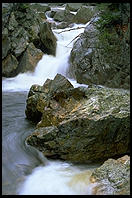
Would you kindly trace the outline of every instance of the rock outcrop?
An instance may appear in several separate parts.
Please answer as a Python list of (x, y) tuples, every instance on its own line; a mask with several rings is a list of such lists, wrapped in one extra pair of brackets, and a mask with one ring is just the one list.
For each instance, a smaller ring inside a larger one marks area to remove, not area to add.
[(129, 103), (130, 98), (129, 91), (116, 89), (96, 87), (86, 88), (82, 87), (74, 88), (66, 78), (58, 74), (54, 80), (47, 80), (43, 86), (33, 85), (28, 96), (26, 110), (26, 115), (28, 119), (35, 120), (38, 115), (36, 114), (40, 113), (36, 131), (32, 135), (27, 138), (27, 143), (37, 148), (44, 153), (45, 157), (58, 158), (75, 162), (79, 162), (83, 163), (104, 161), (110, 157), (118, 156), (122, 154), (129, 153), (130, 139), (129, 135), (130, 131), (130, 108)]
[(67, 3), (66, 6), (66, 8), (70, 10), (71, 11), (76, 12), (77, 11), (82, 7), (83, 3)]
[(85, 23), (89, 22), (94, 15), (96, 11), (94, 7), (95, 6), (81, 6), (80, 10), (79, 8), (74, 18), (74, 22), (77, 23), (81, 23), (85, 24)]
[[(45, 53), (55, 55), (56, 53), (56, 38), (54, 35), (48, 22), (43, 22), (43, 21), (37, 12), (30, 8), (30, 4), (26, 3), (27, 4), (11, 3), (12, 4), (7, 3), (3, 3), (2, 6), (2, 62), (2, 76), (7, 77), (12, 77), (16, 76), (16, 75), (21, 72), (32, 71), (36, 66), (38, 61), (42, 58), (43, 53)], [(24, 62), (23, 64), (23, 60), (27, 63), (25, 64)]]
[(108, 87), (130, 89), (130, 22), (122, 32), (122, 36), (118, 33), (116, 27), (111, 29), (107, 33), (100, 33), (97, 29), (96, 23), (98, 20), (98, 18), (93, 18), (90, 24), (87, 25), (84, 31), (81, 35), (75, 42), (72, 50), (70, 56), (70, 61), (69, 59), (70, 67), (69, 72), (72, 77), (77, 80), (77, 83), (88, 84), (104, 85)]
[(122, 157), (117, 159), (118, 160), (113, 159), (109, 159), (106, 161), (105, 161), (103, 165), (102, 165), (98, 168), (94, 170), (90, 178), (91, 182), (95, 184), (97, 184), (93, 189), (93, 193), (91, 194), (98, 195), (130, 195), (130, 157), (127, 155), (126, 155)]
[(71, 13), (69, 9), (65, 8), (67, 9), (61, 10), (56, 10), (56, 11), (53, 17), (54, 20), (60, 22), (67, 22), (72, 23), (73, 22), (74, 14)]

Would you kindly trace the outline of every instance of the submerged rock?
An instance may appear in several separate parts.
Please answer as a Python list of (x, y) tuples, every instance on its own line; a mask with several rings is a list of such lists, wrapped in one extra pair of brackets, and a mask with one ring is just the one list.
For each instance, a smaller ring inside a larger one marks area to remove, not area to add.
[[(27, 100), (26, 113), (28, 119), (31, 119), (30, 116), (33, 112), (36, 117), (36, 111), (29, 107), (32, 107), (42, 114), (40, 121), (37, 125), (37, 130), (31, 136), (27, 138), (27, 143), (37, 148), (43, 152), (46, 157), (50, 156), (51, 158), (55, 156), (58, 158), (75, 162), (87, 163), (88, 162), (101, 162), (111, 157), (127, 153), (129, 153), (130, 139), (129, 135), (130, 131), (130, 96), (128, 91), (123, 90), (97, 87), (85, 88), (84, 87), (74, 88), (65, 78), (60, 75), (57, 75), (54, 80), (47, 80), (44, 85), (39, 87), (38, 91), (31, 91)], [(52, 127), (52, 130), (49, 130), (49, 133), (45, 132), (45, 127)], [(39, 145), (41, 132), (41, 138), (41, 146)], [(47, 139), (50, 135), (51, 139)]]
[(127, 155), (126, 155), (122, 157), (117, 159), (118, 160), (113, 159), (109, 159), (106, 161), (105, 161), (103, 165), (98, 168), (94, 170), (90, 178), (91, 182), (97, 184), (93, 189), (93, 194), (96, 195), (130, 195), (130, 157)]

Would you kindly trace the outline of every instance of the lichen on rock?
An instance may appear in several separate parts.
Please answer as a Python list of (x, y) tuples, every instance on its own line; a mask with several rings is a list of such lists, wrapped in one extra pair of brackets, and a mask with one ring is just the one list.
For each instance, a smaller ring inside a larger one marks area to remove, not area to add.
[[(111, 157), (118, 156), (125, 153), (129, 153), (130, 139), (129, 135), (130, 131), (130, 93), (126, 90), (92, 86), (88, 88), (84, 87), (73, 88), (65, 77), (63, 77), (59, 74), (52, 80), (47, 80), (45, 86), (40, 86), (36, 91), (30, 90), (29, 98), (27, 100), (26, 114), (28, 119), (31, 119), (30, 115), (34, 114), (36, 117), (36, 111), (41, 113), (41, 117), (37, 125), (37, 132), (32, 134), (36, 138), (36, 145), (32, 141), (32, 135), (28, 139), (28, 143), (40, 149), (40, 146), (37, 142), (39, 139), (39, 128), (42, 134), (44, 127), (52, 127), (51, 135), (55, 138), (49, 141), (45, 141), (47, 134), (43, 134), (45, 137), (41, 143), (43, 148), (47, 145), (43, 152), (46, 157), (48, 152), (53, 154), (49, 157), (56, 156), (61, 159), (68, 160), (74, 162), (86, 163), (97, 162), (101, 162)], [(58, 133), (54, 136), (54, 127), (57, 127)]]
[(130, 195), (130, 157), (127, 155), (126, 155), (122, 157), (117, 159), (118, 160), (112, 159), (108, 159), (108, 160), (104, 162), (105, 163), (98, 168), (97, 168), (93, 171), (91, 176), (90, 179), (92, 183), (96, 183), (96, 185), (93, 189), (93, 194), (96, 195)]

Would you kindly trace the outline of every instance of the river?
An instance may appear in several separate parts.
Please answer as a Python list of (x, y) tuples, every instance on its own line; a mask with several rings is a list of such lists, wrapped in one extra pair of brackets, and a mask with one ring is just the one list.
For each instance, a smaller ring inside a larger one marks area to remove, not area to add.
[[(92, 194), (92, 185), (89, 181), (89, 178), (93, 169), (99, 165), (76, 165), (65, 161), (55, 160), (50, 160), (45, 158), (42, 153), (33, 148), (25, 143), (25, 138), (34, 131), (35, 125), (31, 122), (26, 119), (25, 114), (26, 101), (28, 92), (32, 84), (37, 84), (42, 85), (47, 78), (53, 79), (58, 72), (66, 77), (66, 73), (68, 66), (68, 60), (72, 47), (72, 43), (70, 43), (77, 35), (84, 31), (84, 28), (81, 29), (68, 31), (62, 33), (58, 33), (63, 30), (53, 30), (58, 40), (57, 43), (57, 52), (55, 57), (48, 55), (44, 55), (37, 65), (35, 71), (32, 73), (28, 72), (23, 74), (20, 74), (13, 78), (3, 78), (2, 81), (2, 194), (5, 195), (81, 195), (79, 194), (85, 195)], [(80, 86), (75, 80), (71, 79), (70, 80), (74, 87)], [(79, 27), (85, 25), (79, 24)], [(66, 47), (69, 43), (71, 44), (67, 47)], [(77, 27), (76, 23), (74, 27)], [(87, 85), (80, 85), (85, 86)]]

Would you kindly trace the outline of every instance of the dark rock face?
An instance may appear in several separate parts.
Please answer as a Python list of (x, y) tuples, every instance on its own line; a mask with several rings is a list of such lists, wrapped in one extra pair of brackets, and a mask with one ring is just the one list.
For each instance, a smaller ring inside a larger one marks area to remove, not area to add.
[(130, 89), (130, 45), (129, 47), (130, 39), (129, 31), (130, 29), (128, 23), (128, 27), (123, 34), (123, 38), (120, 38), (115, 29), (111, 29), (109, 35), (112, 38), (108, 41), (105, 37), (105, 35), (101, 36), (99, 32), (96, 28), (95, 22), (90, 23), (85, 29), (84, 33), (78, 39), (74, 44), (73, 49), (72, 49), (69, 62), (70, 62), (70, 67), (69, 71), (70, 75), (76, 79), (78, 83), (88, 84), (97, 84), (104, 85), (108, 87)]
[(16, 56), (14, 56), (10, 54), (10, 55), (7, 56), (6, 59), (3, 60), (2, 65), (2, 75), (6, 77), (12, 76), (16, 75), (14, 73), (14, 71), (16, 71), (18, 64), (18, 62), (16, 58), (14, 57)]
[(57, 75), (54, 80), (47, 80), (43, 86), (34, 85), (30, 90), (27, 101), (26, 114), (28, 119), (32, 119), (30, 115), (34, 114), (34, 120), (36, 115), (36, 111), (41, 113), (40, 123), (38, 122), (36, 131), (31, 136), (27, 138), (27, 143), (37, 148), (44, 153), (45, 156), (53, 158), (56, 156), (58, 158), (75, 162), (82, 162), (82, 163), (102, 161), (111, 157), (127, 153), (129, 153), (129, 149), (130, 139), (129, 135), (130, 131), (130, 108), (129, 104), (130, 96), (128, 91), (105, 88), (94, 87), (88, 88), (80, 87), (75, 89), (62, 75)]
[(21, 59), (20, 58), (20, 62), (18, 68), (22, 73), (23, 73), (29, 70), (30, 71), (34, 71), (35, 68), (38, 62), (42, 57), (43, 54), (41, 50), (36, 48), (35, 47), (33, 43), (30, 43), (24, 53)]
[(130, 195), (130, 157), (127, 155), (126, 155), (122, 157), (117, 159), (118, 160), (112, 159), (110, 159), (104, 162), (104, 164), (98, 168), (94, 170), (92, 174), (90, 179), (92, 183), (97, 183), (97, 184), (93, 189), (93, 194), (96, 195)]
[(51, 28), (50, 24), (48, 22), (44, 22), (46, 23), (41, 24), (40, 29), (40, 38), (43, 45), (43, 51), (47, 52), (47, 54), (50, 54), (55, 56), (56, 52), (56, 42), (57, 40), (52, 31)]
[[(39, 15), (35, 10), (30, 8), (30, 5), (22, 3), (23, 4), (11, 3), (12, 4), (7, 3), (3, 3), (2, 6), (2, 62), (2, 76), (7, 77), (11, 77), (16, 76), (19, 72), (33, 71), (37, 63), (41, 58), (44, 52), (45, 53), (55, 55), (56, 47), (56, 38), (53, 33), (51, 29), (49, 24), (47, 22), (43, 22), (42, 18)], [(13, 63), (11, 58), (8, 57), (14, 57), (13, 60), (16, 59), (15, 64), (16, 65), (12, 65)], [(26, 61), (26, 64), (25, 64), (21, 62), (22, 60)], [(9, 65), (10, 63), (10, 67), (9, 69)]]

